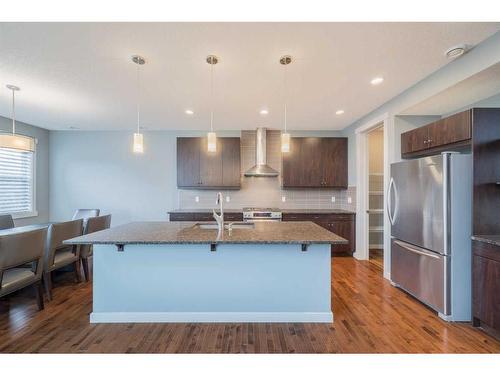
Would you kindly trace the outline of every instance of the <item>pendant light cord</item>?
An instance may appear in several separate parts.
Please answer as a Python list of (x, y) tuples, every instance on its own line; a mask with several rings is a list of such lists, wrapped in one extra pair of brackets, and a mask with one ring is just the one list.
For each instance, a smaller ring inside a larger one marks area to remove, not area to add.
[(284, 78), (284, 128), (286, 134), (287, 132), (287, 65), (285, 65)]
[(211, 75), (210, 82), (210, 105), (211, 109), (210, 120), (210, 131), (213, 132), (213, 63), (211, 63), (210, 66), (211, 71), (210, 74)]
[(139, 72), (140, 67), (138, 63), (137, 65), (137, 108), (136, 106), (137, 112), (137, 133), (140, 133), (140, 70)]
[(12, 132), (14, 135), (16, 131), (15, 126), (15, 91), (13, 88), (12, 93)]

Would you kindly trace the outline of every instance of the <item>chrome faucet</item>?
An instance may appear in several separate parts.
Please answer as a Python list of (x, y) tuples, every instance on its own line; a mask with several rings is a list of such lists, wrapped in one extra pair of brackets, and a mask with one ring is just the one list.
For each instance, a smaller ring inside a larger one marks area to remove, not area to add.
[(224, 223), (223, 202), (223, 195), (221, 192), (217, 192), (216, 204), (219, 205), (220, 213), (221, 214), (217, 214), (215, 208), (213, 211), (213, 216), (217, 223), (219, 232), (222, 232), (224, 228)]

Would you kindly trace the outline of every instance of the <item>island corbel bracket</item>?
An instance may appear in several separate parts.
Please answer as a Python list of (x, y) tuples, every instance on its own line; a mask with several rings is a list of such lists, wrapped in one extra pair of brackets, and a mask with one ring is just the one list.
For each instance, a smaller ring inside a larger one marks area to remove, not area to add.
[(211, 252), (215, 252), (216, 250), (216, 243), (211, 243), (210, 246), (210, 250)]
[(125, 244), (117, 243), (116, 245), (118, 253), (119, 252), (123, 252), (124, 250), (124, 248)]
[(308, 249), (309, 244), (305, 243), (303, 243), (302, 242), (301, 247), (302, 252), (306, 252)]

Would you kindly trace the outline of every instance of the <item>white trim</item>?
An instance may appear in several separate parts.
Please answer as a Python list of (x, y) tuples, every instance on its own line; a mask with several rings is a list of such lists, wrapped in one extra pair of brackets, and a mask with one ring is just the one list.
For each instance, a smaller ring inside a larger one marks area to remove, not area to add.
[(32, 211), (20, 212), (12, 213), (11, 215), (13, 219), (21, 219), (33, 217), (37, 217), (38, 215), (38, 211), (34, 210), (36, 211)]
[(239, 322), (278, 322), (283, 323), (287, 322), (306, 323), (333, 323), (333, 312), (92, 312), (90, 315), (90, 323), (151, 323), (155, 322), (162, 323), (193, 323), (197, 322), (202, 323), (215, 322), (220, 323)]
[[(384, 208), (386, 205), (386, 194), (390, 170), (390, 164), (393, 160), (393, 156), (391, 152), (394, 142), (393, 138), (394, 134), (394, 122), (387, 112), (382, 115), (360, 126), (355, 130), (356, 138), (357, 189), (356, 230), (356, 249), (354, 256), (360, 260), (369, 260), (369, 217), (367, 213), (368, 209), (369, 194), (368, 171), (368, 155), (367, 151), (368, 147), (367, 133), (378, 127), (383, 126), (384, 138), (384, 195)], [(384, 277), (390, 279), (390, 228), (388, 219), (384, 209), (379, 213), (384, 215)]]
[(33, 180), (32, 195), (33, 193), (32, 200), (32, 210), (30, 213), (26, 213), (26, 217), (33, 217), (38, 216), (37, 205), (37, 154), (38, 142), (38, 138), (33, 137), (34, 141), (33, 162), (33, 174), (32, 178)]

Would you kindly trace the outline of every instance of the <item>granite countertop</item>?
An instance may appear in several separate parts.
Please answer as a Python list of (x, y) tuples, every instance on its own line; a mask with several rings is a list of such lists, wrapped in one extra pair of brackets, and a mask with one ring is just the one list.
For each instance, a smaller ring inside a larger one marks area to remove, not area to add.
[[(214, 209), (176, 209), (174, 210), (166, 212), (169, 214), (174, 213), (212, 213)], [(244, 211), (241, 209), (224, 209), (224, 213), (241, 213)], [(217, 213), (219, 210), (217, 207), (216, 209)]]
[(283, 208), (282, 213), (287, 214), (355, 214), (355, 212), (347, 210), (339, 209), (284, 209)]
[(498, 246), (500, 246), (500, 235), (474, 235), (471, 237), (473, 241), (474, 240)]
[[(355, 214), (355, 212), (347, 210), (339, 209), (295, 209), (281, 209), (281, 212), (287, 214)], [(177, 209), (167, 212), (170, 213), (212, 213), (212, 209)], [(244, 211), (241, 209), (224, 209), (224, 213), (241, 213)]]
[(72, 244), (210, 244), (214, 243), (241, 244), (253, 243), (258, 244), (348, 244), (347, 240), (311, 222), (297, 222), (267, 222), (255, 223), (255, 229), (233, 229), (231, 235), (227, 229), (219, 239), (217, 229), (202, 229), (194, 227), (197, 222), (135, 222), (67, 240), (63, 243)]

